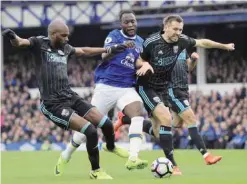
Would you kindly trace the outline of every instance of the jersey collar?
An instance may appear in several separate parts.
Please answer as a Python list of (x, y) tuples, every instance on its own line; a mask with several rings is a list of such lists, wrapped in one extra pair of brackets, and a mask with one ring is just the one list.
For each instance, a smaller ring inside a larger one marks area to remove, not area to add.
[(123, 30), (120, 30), (120, 32), (124, 37), (130, 39), (134, 39), (132, 40), (136, 39), (136, 35), (132, 37), (130, 37), (124, 34)]

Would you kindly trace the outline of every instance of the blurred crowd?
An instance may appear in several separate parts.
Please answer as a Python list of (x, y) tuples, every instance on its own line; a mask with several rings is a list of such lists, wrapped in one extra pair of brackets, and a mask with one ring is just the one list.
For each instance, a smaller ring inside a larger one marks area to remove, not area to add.
[(242, 56), (228, 52), (218, 50), (215, 50), (208, 52), (208, 59), (206, 62), (207, 72), (206, 74), (208, 83), (232, 83), (243, 82), (247, 82), (247, 62), (246, 58), (243, 58)]

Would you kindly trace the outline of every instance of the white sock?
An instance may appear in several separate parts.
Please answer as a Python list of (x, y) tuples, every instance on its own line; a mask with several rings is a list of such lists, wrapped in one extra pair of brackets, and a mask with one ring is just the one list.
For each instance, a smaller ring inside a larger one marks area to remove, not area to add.
[(74, 152), (81, 144), (82, 143), (86, 141), (86, 136), (84, 134), (77, 132), (75, 132), (72, 137), (71, 141), (68, 143), (66, 148), (62, 153), (61, 155), (63, 159), (67, 161), (70, 160), (71, 157)]
[(140, 150), (140, 147), (142, 143), (142, 138), (143, 124), (144, 118), (139, 116), (135, 117), (134, 116), (131, 120), (131, 123), (129, 129), (130, 146), (129, 151), (130, 154), (129, 159), (132, 160), (136, 160), (138, 158), (138, 154)]

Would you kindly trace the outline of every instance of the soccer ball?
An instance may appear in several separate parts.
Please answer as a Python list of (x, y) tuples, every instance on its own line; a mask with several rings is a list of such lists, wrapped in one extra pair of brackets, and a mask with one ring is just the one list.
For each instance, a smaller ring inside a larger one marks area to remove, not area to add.
[(167, 178), (171, 176), (173, 172), (173, 165), (170, 160), (164, 157), (161, 157), (153, 161), (151, 168), (151, 170), (153, 174), (156, 178)]

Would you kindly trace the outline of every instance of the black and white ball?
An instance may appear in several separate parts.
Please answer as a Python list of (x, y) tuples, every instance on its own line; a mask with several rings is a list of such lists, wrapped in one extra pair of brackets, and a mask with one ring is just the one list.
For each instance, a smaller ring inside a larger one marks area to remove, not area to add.
[(156, 178), (167, 178), (171, 176), (173, 172), (173, 165), (170, 160), (164, 157), (161, 157), (153, 161), (151, 168), (151, 170), (153, 174)]

